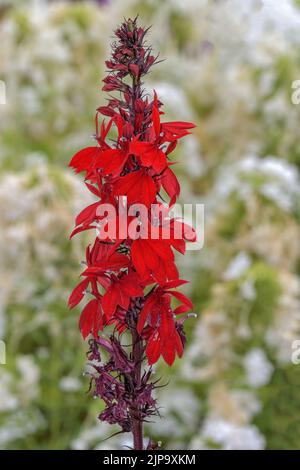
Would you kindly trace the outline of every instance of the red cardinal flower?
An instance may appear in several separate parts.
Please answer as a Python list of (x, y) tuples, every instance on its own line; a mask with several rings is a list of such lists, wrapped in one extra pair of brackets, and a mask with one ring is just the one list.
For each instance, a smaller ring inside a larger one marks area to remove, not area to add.
[(182, 357), (183, 351), (183, 346), (181, 338), (176, 328), (172, 313), (170, 311), (161, 317), (161, 320), (157, 328), (155, 328), (148, 340), (146, 348), (146, 354), (150, 365), (154, 364), (159, 358), (162, 355), (167, 364), (171, 366), (175, 359), (177, 353), (179, 357)]
[[(84, 231), (95, 229), (96, 238), (92, 247), (87, 246), (85, 266), (81, 280), (70, 295), (68, 307), (73, 308), (86, 299), (79, 321), (79, 326), (84, 339), (90, 336), (89, 358), (98, 362), (91, 376), (94, 396), (104, 400), (105, 408), (98, 417), (103, 421), (119, 424), (124, 432), (133, 432), (135, 449), (143, 449), (142, 423), (153, 414), (157, 414), (156, 403), (152, 396), (155, 384), (150, 381), (151, 367), (142, 371), (145, 355), (150, 366), (157, 362), (161, 355), (167, 364), (172, 365), (176, 356), (181, 357), (184, 349), (183, 315), (192, 307), (192, 302), (176, 289), (187, 281), (180, 280), (175, 260), (174, 250), (184, 254), (186, 241), (196, 241), (195, 231), (181, 220), (170, 215), (172, 207), (180, 193), (180, 184), (173, 170), (172, 154), (179, 140), (188, 134), (195, 124), (188, 122), (162, 122), (162, 104), (155, 91), (152, 101), (142, 87), (142, 79), (157, 60), (150, 47), (145, 44), (145, 36), (148, 30), (137, 25), (137, 20), (127, 19), (115, 32), (116, 40), (113, 45), (111, 58), (105, 63), (109, 73), (104, 79), (103, 91), (117, 92), (116, 97), (110, 95), (107, 105), (98, 107), (96, 114), (96, 144), (78, 151), (71, 160), (69, 165), (77, 173), (84, 173), (86, 189), (94, 195), (95, 201), (82, 210), (76, 218), (72, 236)], [(127, 332), (132, 342), (131, 351), (122, 346), (120, 334)], [(135, 204), (138, 209), (123, 222), (123, 214), (126, 207), (125, 195), (129, 212)], [(104, 349), (108, 360), (104, 365), (99, 349)], [(102, 331), (111, 325), (110, 336), (103, 337)], [(164, 206), (160, 202), (166, 193), (170, 202)], [(133, 223), (136, 228), (135, 236), (131, 236), (130, 229)], [(115, 231), (109, 230), (111, 224), (115, 224)], [(105, 116), (100, 123), (100, 115)], [(113, 140), (110, 134), (113, 130)]]
[(170, 246), (170, 242), (167, 240), (160, 240), (142, 239), (133, 240), (131, 252), (132, 256), (132, 263), (142, 279), (151, 279), (163, 285), (167, 280), (173, 279), (177, 279), (179, 275), (175, 262), (174, 254)]
[(140, 162), (142, 166), (149, 168), (153, 168), (156, 173), (161, 173), (167, 166), (167, 159), (165, 153), (157, 146), (155, 142), (151, 143), (152, 142), (143, 142), (139, 140), (133, 140), (130, 146), (130, 152), (134, 155), (138, 157)]
[(102, 306), (105, 313), (108, 318), (111, 318), (114, 314), (118, 306), (127, 311), (129, 307), (131, 299), (137, 297), (143, 296), (143, 290), (139, 284), (141, 282), (137, 273), (133, 272), (126, 275), (118, 277), (116, 276), (112, 277), (111, 284), (107, 289), (102, 299)]
[(177, 268), (175, 264), (175, 256), (172, 247), (184, 254), (185, 250), (185, 240), (193, 242), (197, 239), (194, 230), (189, 226), (178, 219), (169, 217), (170, 207), (165, 207), (161, 204), (157, 204), (151, 214), (152, 218), (148, 222), (147, 231), (148, 237), (144, 239), (143, 233), (132, 242), (131, 249), (132, 263), (137, 271), (143, 279), (151, 279), (161, 285), (172, 280), (177, 280), (179, 276)]
[(155, 181), (148, 171), (144, 169), (140, 169), (120, 178), (114, 183), (113, 188), (113, 192), (115, 196), (127, 196), (128, 205), (130, 205), (138, 203), (146, 205), (148, 208), (155, 201), (157, 192)]
[[(137, 326), (138, 331), (142, 336), (144, 331), (144, 335), (148, 338), (148, 343), (146, 349), (146, 354), (151, 365), (156, 362), (161, 354), (166, 361), (170, 366), (175, 361), (176, 352), (180, 358), (183, 351), (183, 343), (177, 330), (174, 315), (184, 313), (193, 307), (192, 303), (185, 295), (180, 292), (171, 289), (188, 282), (183, 280), (178, 280), (167, 282), (163, 286), (155, 288), (148, 297), (140, 314)], [(172, 296), (176, 298), (182, 304), (174, 310), (171, 309), (171, 300)], [(146, 322), (148, 324), (144, 329)]]
[(147, 299), (140, 314), (137, 326), (138, 332), (141, 334), (146, 322), (153, 328), (156, 328), (160, 321), (163, 315), (168, 313), (171, 308), (171, 298), (173, 295), (183, 305), (177, 309), (176, 313), (183, 313), (193, 308), (193, 304), (191, 302), (185, 295), (180, 292), (172, 290), (174, 288), (186, 283), (187, 281), (178, 279), (178, 280), (166, 282), (163, 286), (157, 286), (147, 298)]

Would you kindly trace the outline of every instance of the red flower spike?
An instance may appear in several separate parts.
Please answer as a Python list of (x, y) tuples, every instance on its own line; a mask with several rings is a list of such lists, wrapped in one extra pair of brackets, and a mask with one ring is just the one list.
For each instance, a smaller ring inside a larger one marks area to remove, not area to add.
[(166, 169), (168, 164), (167, 161), (166, 156), (163, 151), (159, 148), (153, 143), (148, 142), (144, 142), (137, 140), (133, 140), (130, 145), (130, 153), (139, 157), (142, 166), (149, 168), (153, 168), (157, 174)]

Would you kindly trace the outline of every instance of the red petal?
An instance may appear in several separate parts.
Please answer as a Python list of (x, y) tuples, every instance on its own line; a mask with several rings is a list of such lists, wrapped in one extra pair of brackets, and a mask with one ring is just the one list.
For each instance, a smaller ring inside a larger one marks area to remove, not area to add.
[(137, 203), (145, 204), (148, 208), (154, 201), (156, 196), (156, 186), (152, 178), (145, 170), (142, 169), (137, 171), (130, 173), (125, 176), (118, 178), (114, 184), (113, 191), (116, 196), (127, 196), (128, 205), (131, 205)]
[(164, 285), (164, 289), (168, 289), (178, 287), (189, 282), (190, 281), (178, 279), (174, 279), (176, 280), (169, 281)]
[(103, 174), (106, 175), (110, 174), (113, 176), (119, 176), (127, 160), (127, 155), (125, 152), (115, 149), (108, 149), (101, 153), (97, 158), (95, 163), (95, 167), (103, 169)]
[(179, 273), (177, 268), (174, 262), (169, 262), (166, 267), (167, 279), (174, 279), (179, 278)]
[(146, 301), (143, 308), (140, 313), (139, 318), (137, 325), (137, 331), (141, 334), (148, 316), (154, 303), (155, 303), (155, 298), (151, 296)]
[(161, 353), (161, 342), (159, 337), (157, 333), (154, 333), (150, 338), (149, 340), (145, 351), (147, 356), (149, 365), (152, 365), (157, 362)]
[(97, 109), (98, 113), (99, 112), (103, 115), (112, 117), (115, 114), (114, 110), (113, 110), (108, 106), (102, 106), (98, 108)]
[(166, 291), (173, 295), (176, 298), (182, 303), (187, 306), (191, 309), (193, 308), (193, 304), (190, 299), (183, 294), (183, 293), (176, 291)]
[(171, 205), (175, 202), (180, 193), (180, 186), (176, 176), (170, 168), (167, 168), (164, 172), (162, 176), (161, 181), (162, 185), (167, 193), (171, 199), (172, 202), (169, 204)]
[(108, 269), (112, 271), (119, 271), (121, 268), (125, 268), (129, 266), (129, 259), (124, 255), (119, 253), (115, 253), (107, 259), (103, 259), (103, 261), (98, 261), (99, 257), (98, 257), (96, 262), (86, 270), (87, 274), (91, 273), (93, 274), (100, 273)]
[(148, 272), (148, 269), (144, 259), (144, 247), (142, 239), (138, 239), (133, 242), (131, 250), (132, 261), (135, 268), (143, 278)]
[(176, 315), (178, 315), (188, 312), (190, 309), (191, 308), (185, 305), (180, 305), (179, 307), (175, 308), (174, 313)]
[(76, 225), (80, 225), (84, 223), (88, 224), (94, 220), (96, 215), (97, 207), (99, 206), (100, 202), (96, 202), (88, 206), (82, 210), (76, 218), (75, 221)]
[(143, 290), (140, 286), (139, 284), (140, 280), (138, 275), (136, 274), (138, 273), (131, 272), (126, 276), (121, 279), (120, 284), (120, 289), (121, 289), (126, 292), (129, 296), (134, 297), (144, 296), (143, 295)]
[(157, 138), (159, 137), (160, 133), (161, 126), (160, 123), (160, 115), (157, 107), (154, 103), (152, 110), (152, 118), (155, 134)]
[(98, 188), (95, 186), (86, 182), (87, 183), (85, 183), (90, 192), (99, 197), (101, 196), (101, 194)]
[(100, 153), (101, 153), (101, 149), (98, 147), (88, 147), (81, 150), (74, 155), (69, 164), (69, 167), (71, 167), (75, 169), (77, 174), (83, 171), (87, 171), (90, 169), (93, 162), (96, 156)]
[(158, 148), (153, 148), (152, 150), (147, 152), (142, 155), (141, 154), (141, 159), (142, 165), (146, 166), (147, 167), (152, 167), (155, 171), (159, 173), (166, 168), (167, 164), (167, 161), (166, 156), (162, 150)]
[(82, 335), (85, 340), (87, 336), (88, 336), (91, 331), (93, 327), (94, 322), (97, 316), (98, 310), (98, 306), (99, 302), (97, 299), (93, 299), (85, 306), (81, 314), (79, 321), (79, 327), (81, 331)]
[(166, 154), (167, 155), (168, 155), (175, 149), (177, 145), (177, 141), (176, 140), (172, 142), (168, 145), (168, 146), (165, 152)]
[(170, 132), (177, 133), (177, 132), (182, 130), (195, 128), (197, 126), (193, 123), (191, 122), (187, 122), (175, 121), (173, 122), (165, 122), (163, 123), (163, 127)]
[(83, 225), (85, 226), (76, 227), (72, 232), (70, 236), (70, 239), (77, 234), (83, 231), (91, 229), (96, 229), (96, 226), (88, 225)]
[(174, 320), (170, 313), (165, 314), (161, 315), (161, 321), (159, 329), (161, 337), (165, 339), (171, 336), (175, 327)]
[(173, 233), (177, 235), (177, 239), (180, 238), (186, 240), (186, 241), (195, 242), (197, 238), (196, 233), (193, 227), (192, 227), (188, 224), (176, 219), (172, 219), (170, 222), (170, 225), (172, 229)]
[(179, 252), (183, 254), (185, 254), (186, 248), (186, 244), (184, 240), (180, 239), (173, 239), (172, 242), (172, 246)]
[(164, 343), (161, 353), (166, 363), (171, 367), (174, 362), (176, 356), (173, 342), (171, 338), (168, 338), (166, 342)]
[(176, 350), (179, 357), (181, 358), (183, 354), (183, 346), (182, 341), (179, 334), (178, 334), (177, 330), (175, 330), (174, 337)]
[(118, 302), (118, 290), (114, 287), (116, 286), (111, 286), (104, 295), (102, 299), (102, 307), (105, 314), (108, 318), (111, 318), (115, 312)]

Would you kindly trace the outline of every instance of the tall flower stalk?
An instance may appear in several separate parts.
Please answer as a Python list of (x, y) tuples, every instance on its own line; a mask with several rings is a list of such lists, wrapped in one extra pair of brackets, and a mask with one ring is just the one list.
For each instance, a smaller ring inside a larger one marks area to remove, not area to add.
[[(104, 80), (103, 91), (118, 93), (109, 96), (107, 105), (98, 108), (96, 114), (96, 146), (86, 148), (75, 154), (70, 163), (77, 173), (84, 172), (86, 188), (96, 197), (96, 202), (83, 209), (76, 218), (76, 226), (70, 237), (82, 231), (96, 229), (96, 236), (93, 245), (87, 246), (85, 268), (81, 275), (83, 279), (74, 289), (69, 300), (69, 307), (73, 308), (84, 299), (88, 300), (80, 315), (79, 326), (84, 339), (89, 338), (88, 358), (91, 366), (91, 389), (94, 396), (103, 400), (104, 409), (99, 416), (99, 420), (119, 425), (122, 432), (131, 432), (133, 436), (133, 447), (138, 450), (155, 448), (156, 444), (151, 441), (145, 442), (143, 435), (143, 423), (158, 412), (154, 391), (158, 384), (152, 377), (152, 367), (161, 356), (171, 366), (177, 356), (182, 357), (185, 340), (183, 324), (192, 305), (191, 300), (175, 289), (188, 281), (179, 279), (173, 249), (185, 253), (185, 241), (195, 241), (195, 234), (192, 228), (169, 214), (180, 193), (180, 185), (171, 168), (172, 162), (170, 156), (179, 139), (187, 135), (194, 124), (186, 122), (161, 122), (161, 104), (156, 93), (151, 101), (143, 88), (143, 78), (158, 60), (144, 41), (148, 30), (138, 26), (137, 19), (127, 19), (115, 32), (116, 40), (113, 44), (111, 58), (106, 63), (108, 73)], [(173, 298), (177, 303), (177, 307), (173, 307)], [(163, 202), (166, 197), (170, 202)]]

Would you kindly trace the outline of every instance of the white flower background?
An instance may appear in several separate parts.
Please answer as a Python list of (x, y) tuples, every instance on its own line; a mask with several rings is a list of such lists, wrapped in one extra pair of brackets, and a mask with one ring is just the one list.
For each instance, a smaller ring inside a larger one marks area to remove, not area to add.
[(124, 17), (139, 14), (143, 25), (153, 24), (149, 40), (165, 61), (155, 67), (147, 82), (148, 91), (156, 89), (165, 104), (167, 118), (197, 122), (197, 129), (176, 152), (177, 170), (182, 182), (182, 202), (205, 203), (205, 247), (199, 252), (188, 252), (184, 259), (177, 258), (184, 277), (191, 280), (187, 290), (193, 299), (198, 317), (186, 323), (188, 340), (184, 358), (171, 369), (160, 363), (156, 371), (170, 383), (158, 393), (162, 417), (147, 426), (147, 434), (161, 441), (163, 448), (184, 449), (300, 449), (300, 366), (292, 363), (292, 342), (300, 338), (300, 135), (299, 130), (300, 106), (292, 103), (292, 82), (300, 79), (300, 2), (296, 0), (111, 0), (80, 2), (0, 0), (0, 79), (6, 83), (6, 104), (0, 104), (0, 339), (6, 343), (6, 365), (0, 365), (0, 449), (113, 449), (132, 444), (127, 434), (103, 441), (115, 431), (97, 421), (102, 404), (85, 393), (89, 383), (84, 375), (86, 344), (81, 340), (77, 325), (79, 311), (68, 311), (66, 301), (78, 275), (87, 239), (80, 237), (69, 242), (74, 216), (90, 199), (79, 178), (66, 169), (68, 161), (75, 151), (92, 143), (94, 111), (105, 99), (100, 87), (113, 30)]

